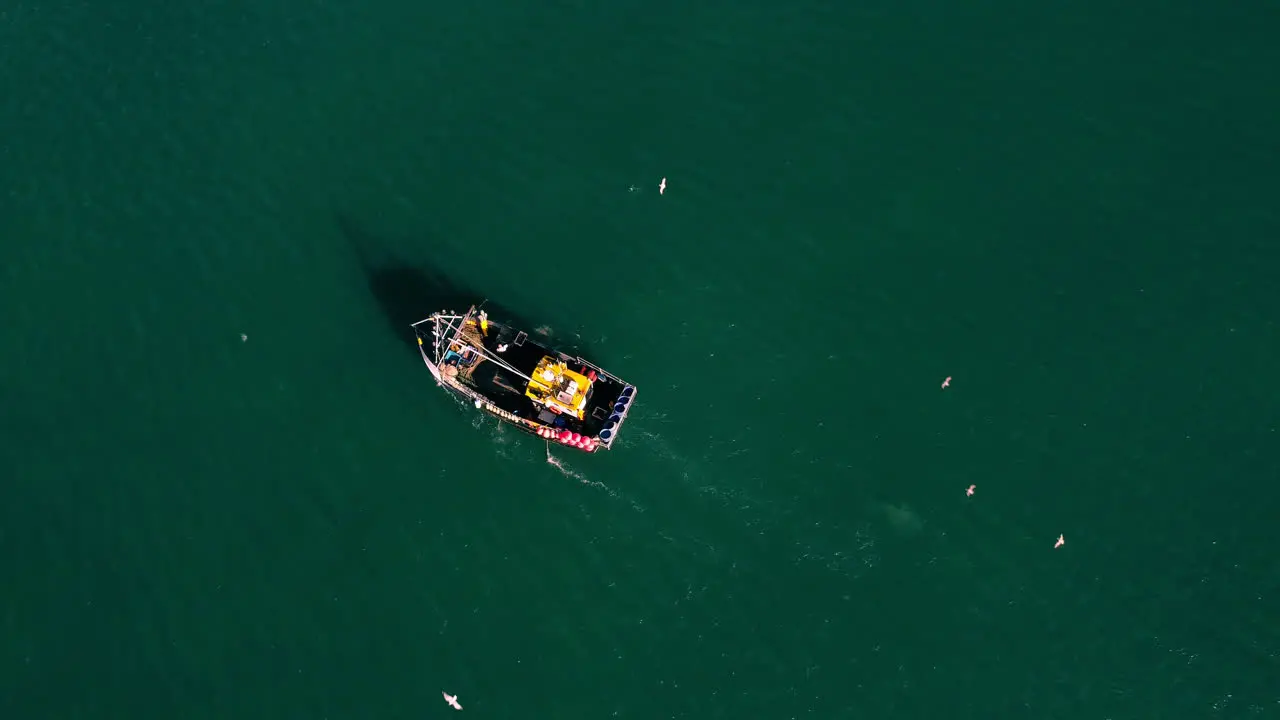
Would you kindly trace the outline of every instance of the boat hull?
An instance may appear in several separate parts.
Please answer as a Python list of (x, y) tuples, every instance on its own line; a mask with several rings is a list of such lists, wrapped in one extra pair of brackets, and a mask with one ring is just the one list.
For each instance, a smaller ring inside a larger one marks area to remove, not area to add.
[[(437, 384), (482, 412), (527, 433), (586, 452), (610, 448), (635, 399), (636, 388), (588, 361), (554, 350), (523, 332), (500, 323), (473, 307), (464, 316), (441, 311), (414, 325), (421, 357)], [(584, 395), (576, 413), (540, 403), (532, 391), (525, 392), (531, 376), (550, 359), (584, 382), (590, 381), (590, 391)]]

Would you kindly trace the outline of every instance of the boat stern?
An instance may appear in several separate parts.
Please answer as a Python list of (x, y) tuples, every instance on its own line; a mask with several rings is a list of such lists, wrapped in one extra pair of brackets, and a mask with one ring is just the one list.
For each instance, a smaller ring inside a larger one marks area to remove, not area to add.
[(608, 409), (608, 414), (595, 436), (603, 448), (608, 449), (616, 440), (622, 426), (626, 420), (635, 400), (637, 390), (634, 386), (627, 384), (622, 389)]

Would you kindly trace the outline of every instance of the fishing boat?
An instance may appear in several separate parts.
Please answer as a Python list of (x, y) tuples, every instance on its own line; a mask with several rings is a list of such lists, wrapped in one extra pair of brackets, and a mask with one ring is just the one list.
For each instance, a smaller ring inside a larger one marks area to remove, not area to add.
[(519, 429), (558, 444), (588, 452), (611, 449), (635, 401), (636, 388), (587, 360), (553, 349), (520, 329), (491, 318), (480, 306), (473, 306), (463, 314), (443, 310), (413, 324), (421, 356), (439, 386), (473, 404), (475, 408)]

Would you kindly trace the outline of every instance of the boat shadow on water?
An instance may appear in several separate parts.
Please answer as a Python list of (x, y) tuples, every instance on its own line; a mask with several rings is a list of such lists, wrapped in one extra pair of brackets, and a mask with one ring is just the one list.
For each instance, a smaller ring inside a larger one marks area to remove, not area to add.
[[(621, 430), (636, 389), (598, 365), (580, 345), (559, 343), (549, 327), (536, 325), (487, 298), (435, 265), (407, 263), (387, 250), (388, 246), (340, 214), (338, 226), (359, 262), (368, 288), (389, 330), (420, 353), (432, 375), (447, 392), (491, 416), (530, 435), (536, 435), (589, 452), (608, 448)], [(474, 312), (477, 305), (489, 314), (476, 322)], [(412, 326), (426, 319), (427, 325)]]
[(512, 325), (534, 332), (539, 326), (476, 290), (437, 267), (423, 263), (408, 263), (387, 249), (388, 243), (376, 238), (340, 213), (337, 218), (339, 229), (357, 257), (367, 285), (390, 331), (407, 344), (416, 347), (416, 336), (410, 325), (442, 309), (463, 313), (472, 305), (483, 302), (490, 315)]

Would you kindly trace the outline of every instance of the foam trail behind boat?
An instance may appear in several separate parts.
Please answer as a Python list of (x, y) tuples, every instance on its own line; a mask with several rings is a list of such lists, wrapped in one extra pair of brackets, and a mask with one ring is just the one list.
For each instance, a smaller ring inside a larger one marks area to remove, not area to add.
[(550, 443), (546, 442), (546, 454), (547, 462), (558, 469), (563, 475), (577, 480), (583, 484), (585, 484), (603, 489), (614, 497), (619, 497), (619, 494), (603, 483), (591, 480), (581, 473), (562, 464), (560, 460), (553, 456), (550, 450)]

